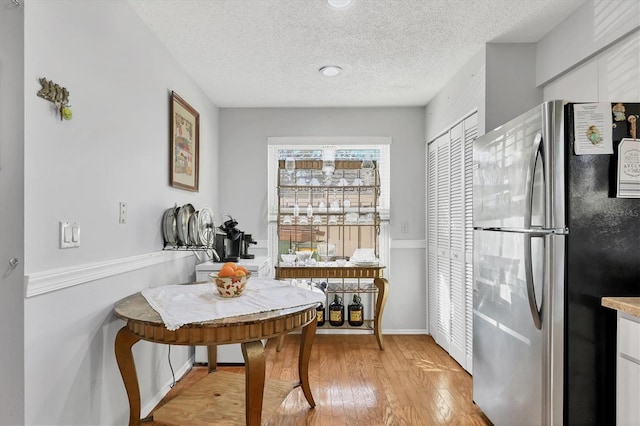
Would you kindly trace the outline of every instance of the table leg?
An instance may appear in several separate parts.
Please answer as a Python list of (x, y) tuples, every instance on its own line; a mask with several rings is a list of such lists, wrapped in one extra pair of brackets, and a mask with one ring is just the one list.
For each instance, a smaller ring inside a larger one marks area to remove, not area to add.
[(317, 326), (317, 318), (315, 318), (302, 329), (299, 356), (299, 361), (298, 365), (300, 382), (303, 393), (309, 404), (312, 408), (316, 405), (312, 395), (308, 377), (309, 367), (309, 360)]
[(243, 356), (245, 361), (245, 377), (246, 407), (246, 423), (248, 426), (261, 425), (261, 418), (263, 401), (265, 378), (265, 360), (264, 349), (261, 341), (255, 341), (251, 342), (246, 342), (241, 344)]
[(217, 345), (208, 345), (207, 347), (208, 365), (208, 372), (210, 373), (216, 371), (217, 365)]
[(115, 341), (115, 353), (116, 359), (124, 384), (128, 396), (130, 413), (129, 422), (130, 426), (140, 424), (140, 414), (141, 408), (140, 393), (135, 364), (132, 352), (132, 346), (140, 340), (140, 337), (133, 334), (125, 326), (118, 331)]
[(276, 351), (279, 352), (280, 352), (283, 345), (283, 343), (285, 335), (283, 334), (279, 336), (278, 335), (277, 342)]
[(377, 278), (373, 281), (378, 290), (376, 302), (374, 320), (374, 333), (378, 342), (380, 349), (384, 349), (381, 326), (382, 322), (382, 317), (385, 305), (388, 292), (388, 288), (389, 284), (387, 278)]

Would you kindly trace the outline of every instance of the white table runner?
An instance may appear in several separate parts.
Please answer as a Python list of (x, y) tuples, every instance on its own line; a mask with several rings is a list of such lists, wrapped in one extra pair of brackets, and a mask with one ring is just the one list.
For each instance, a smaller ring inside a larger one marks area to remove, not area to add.
[(241, 296), (232, 298), (220, 298), (214, 283), (187, 285), (170, 285), (143, 290), (142, 294), (154, 310), (159, 313), (168, 330), (176, 330), (185, 324), (209, 321), (234, 316), (252, 314), (300, 306), (313, 305), (325, 301), (325, 294), (317, 288), (311, 290), (307, 287), (292, 286), (277, 280), (266, 278), (251, 278)]

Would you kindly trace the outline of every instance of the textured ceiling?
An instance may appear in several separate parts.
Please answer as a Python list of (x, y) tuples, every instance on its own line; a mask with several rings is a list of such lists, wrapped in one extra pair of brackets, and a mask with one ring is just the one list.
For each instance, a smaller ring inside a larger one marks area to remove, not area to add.
[[(215, 104), (221, 107), (390, 106), (424, 106), (486, 42), (536, 42), (583, 4), (586, 0), (355, 0), (344, 10), (331, 9), (325, 0), (128, 0), (133, 8), (206, 93)], [(344, 73), (332, 78), (323, 77), (317, 70), (324, 65), (339, 65)]]

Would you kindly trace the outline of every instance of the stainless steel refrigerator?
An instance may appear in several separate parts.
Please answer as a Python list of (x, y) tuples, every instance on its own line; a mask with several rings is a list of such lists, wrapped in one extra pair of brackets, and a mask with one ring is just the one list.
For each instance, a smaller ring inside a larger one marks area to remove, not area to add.
[[(640, 198), (616, 198), (617, 145), (622, 137), (629, 137), (629, 121), (612, 121), (613, 154), (574, 155), (573, 104), (554, 100), (543, 104), (477, 139), (474, 143), (473, 177), (474, 257), (473, 330), (473, 400), (495, 425), (615, 424), (616, 319), (614, 311), (601, 307), (601, 296), (640, 296)], [(640, 104), (625, 104), (627, 115), (640, 114)]]

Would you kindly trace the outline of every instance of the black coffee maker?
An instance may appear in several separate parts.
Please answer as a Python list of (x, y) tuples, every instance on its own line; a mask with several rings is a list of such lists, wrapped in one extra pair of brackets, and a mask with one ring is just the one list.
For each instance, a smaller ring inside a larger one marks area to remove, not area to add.
[(215, 248), (220, 258), (220, 262), (236, 262), (239, 260), (243, 246), (243, 237), (244, 233), (237, 228), (238, 222), (227, 213), (228, 220), (224, 221), (219, 227), (220, 232), (216, 232), (215, 244)]
[(253, 245), (258, 243), (253, 239), (251, 234), (249, 234), (243, 233), (243, 247), (242, 251), (240, 255), (240, 258), (245, 259), (254, 259), (256, 255), (250, 254), (248, 252), (250, 245)]

